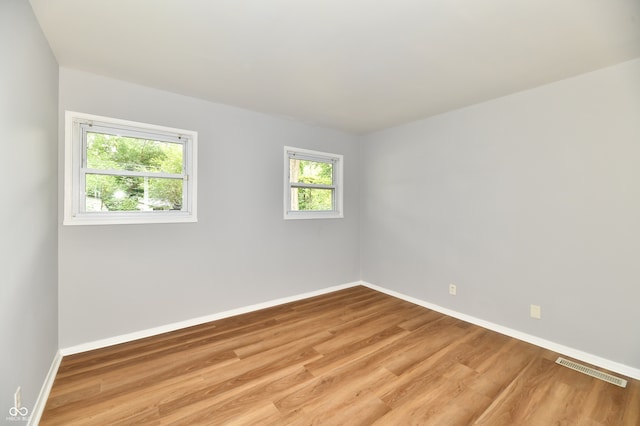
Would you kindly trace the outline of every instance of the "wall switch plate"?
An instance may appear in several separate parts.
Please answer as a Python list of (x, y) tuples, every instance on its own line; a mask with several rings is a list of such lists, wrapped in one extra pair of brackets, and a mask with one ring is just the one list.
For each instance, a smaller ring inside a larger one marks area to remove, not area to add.
[(457, 286), (454, 284), (449, 284), (449, 294), (452, 295), (456, 295), (457, 293)]
[(530, 305), (530, 317), (533, 318), (537, 319), (541, 319), (541, 307), (538, 305), (532, 305), (534, 304)]

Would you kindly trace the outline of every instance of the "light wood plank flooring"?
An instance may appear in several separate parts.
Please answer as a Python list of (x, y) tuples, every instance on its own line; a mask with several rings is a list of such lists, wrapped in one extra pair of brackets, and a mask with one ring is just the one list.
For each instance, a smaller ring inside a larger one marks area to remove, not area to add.
[(557, 354), (363, 287), (349, 289), (132, 342), (63, 358), (42, 419), (41, 425), (222, 424), (245, 425), (469, 425), (640, 425), (640, 382), (631, 380), (626, 389), (589, 377), (555, 364)]

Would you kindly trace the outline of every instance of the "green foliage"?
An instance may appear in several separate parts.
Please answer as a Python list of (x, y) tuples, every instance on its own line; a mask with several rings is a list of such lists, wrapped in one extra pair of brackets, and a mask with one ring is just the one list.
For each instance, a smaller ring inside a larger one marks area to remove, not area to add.
[(107, 207), (109, 211), (128, 211), (137, 210), (138, 200), (135, 198), (130, 197), (120, 200), (116, 198), (111, 198), (107, 200), (104, 200)]
[[(172, 206), (168, 209), (179, 210), (182, 208), (183, 181), (179, 179), (150, 179), (149, 192), (149, 196), (153, 199), (167, 200)], [(154, 209), (159, 209), (159, 207), (155, 207)]]
[[(183, 183), (181, 179), (139, 177), (94, 174), (86, 176), (87, 211), (118, 210), (126, 211), (166, 209), (178, 210), (182, 208), (182, 195)], [(183, 150), (180, 144), (95, 133), (88, 133), (87, 138), (87, 168), (117, 171), (117, 170), (140, 172), (181, 174), (183, 166)]]
[[(333, 164), (331, 163), (292, 159), (290, 165), (292, 172), (291, 178), (293, 182), (326, 185), (332, 185), (333, 181)], [(297, 210), (318, 211), (333, 210), (333, 192), (331, 189), (313, 188), (296, 188), (294, 194), (292, 194), (292, 207)]]
[(311, 188), (297, 188), (298, 200), (298, 210), (304, 210), (319, 211), (332, 210), (332, 190)]

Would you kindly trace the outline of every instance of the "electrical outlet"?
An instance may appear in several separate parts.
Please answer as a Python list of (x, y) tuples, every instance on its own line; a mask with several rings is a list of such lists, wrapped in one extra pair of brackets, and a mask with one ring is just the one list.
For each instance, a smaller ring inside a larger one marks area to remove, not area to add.
[(449, 294), (455, 296), (457, 293), (457, 286), (454, 284), (449, 284)]
[(541, 319), (541, 307), (538, 305), (532, 305), (534, 304), (530, 305), (530, 317), (536, 319)]

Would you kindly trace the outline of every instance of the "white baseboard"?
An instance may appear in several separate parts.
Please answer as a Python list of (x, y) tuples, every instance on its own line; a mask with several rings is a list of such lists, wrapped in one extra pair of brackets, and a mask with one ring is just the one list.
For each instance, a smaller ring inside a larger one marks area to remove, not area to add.
[(391, 290), (365, 282), (359, 284), (381, 292), (444, 314), (514, 338), (564, 355), (635, 379), (640, 380), (640, 369), (613, 361), (582, 351), (506, 327), (446, 308)]
[(391, 290), (363, 281), (351, 283), (330, 287), (315, 291), (279, 299), (196, 318), (130, 333), (90, 342), (62, 349), (59, 352), (64, 356), (118, 344), (188, 327), (259, 310), (352, 287), (362, 285), (381, 292), (444, 314), (479, 326), (535, 345), (596, 366), (636, 379), (640, 380), (640, 369), (629, 366), (535, 336), (443, 307)]
[(48, 397), (51, 390), (63, 356), (60, 350), (55, 355), (49, 370), (33, 408), (28, 422), (28, 426), (34, 426), (38, 425), (45, 408)]
[(74, 354), (127, 342), (152, 336), (217, 320), (251, 312), (320, 295), (356, 286), (362, 284), (359, 282), (354, 282), (330, 287), (315, 291), (284, 298), (275, 299), (270, 301), (231, 310), (182, 321), (134, 332), (89, 342), (82, 344), (60, 349), (63, 356)]

